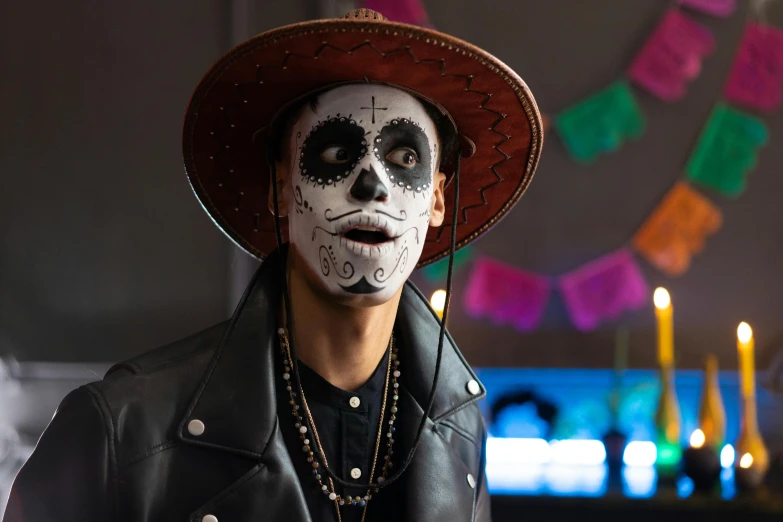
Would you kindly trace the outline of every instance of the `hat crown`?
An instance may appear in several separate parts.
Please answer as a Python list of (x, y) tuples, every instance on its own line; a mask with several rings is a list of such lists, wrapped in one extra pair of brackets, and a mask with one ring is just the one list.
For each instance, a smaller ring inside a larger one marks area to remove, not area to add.
[(344, 19), (348, 19), (360, 21), (389, 21), (382, 14), (376, 11), (370, 9), (364, 8), (360, 8), (349, 11), (346, 15), (343, 16)]

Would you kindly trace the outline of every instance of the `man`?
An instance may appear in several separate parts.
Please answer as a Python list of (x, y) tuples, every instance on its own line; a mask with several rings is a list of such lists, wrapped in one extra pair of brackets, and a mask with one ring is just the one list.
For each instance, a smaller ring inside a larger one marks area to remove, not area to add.
[(542, 145), (541, 119), (528, 88), (508, 67), (481, 50), (435, 31), (390, 23), (373, 11), (357, 10), (343, 19), (308, 22), (264, 33), (228, 53), (207, 74), (193, 95), (186, 118), (183, 143), (186, 169), (195, 192), (218, 226), (244, 250), (264, 260), (230, 321), (113, 367), (102, 381), (79, 388), (67, 396), (15, 482), (4, 519), (8, 522), (87, 521), (414, 520), (486, 521), (490, 518), (484, 466), (485, 430), (477, 402), (485, 393), (422, 295), (406, 280), (414, 268), (451, 254), (487, 230), (514, 205), (531, 180)]

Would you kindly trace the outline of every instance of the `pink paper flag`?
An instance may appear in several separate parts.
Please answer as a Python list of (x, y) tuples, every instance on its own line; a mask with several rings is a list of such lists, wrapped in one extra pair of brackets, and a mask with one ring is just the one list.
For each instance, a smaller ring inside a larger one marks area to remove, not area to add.
[(428, 17), (425, 9), (420, 0), (364, 0), (362, 3), (363, 7), (379, 12), (391, 21), (429, 27)]
[(694, 10), (697, 10), (712, 16), (721, 17), (728, 17), (736, 10), (736, 0), (678, 0), (679, 4)]
[(731, 70), (724, 94), (728, 100), (749, 108), (772, 112), (780, 106), (783, 95), (783, 30), (749, 21), (741, 41), (739, 50)]
[(715, 46), (714, 38), (708, 29), (676, 9), (670, 9), (664, 16), (661, 22), (632, 63), (628, 72), (629, 78), (643, 88), (664, 101), (672, 102), (680, 99), (685, 95), (687, 83), (698, 76), (703, 58), (712, 53)]
[(486, 317), (499, 324), (510, 324), (522, 331), (533, 331), (541, 320), (550, 292), (550, 284), (547, 278), (497, 262), (488, 258), (481, 258), (474, 263), (464, 297), (464, 305), (468, 314), (473, 317)]
[(649, 299), (649, 292), (647, 284), (635, 259), (630, 251), (624, 248), (600, 258), (560, 277), (559, 284), (569, 314), (575, 326), (582, 331), (593, 330), (602, 320), (616, 318), (625, 310), (638, 309), (646, 305)]

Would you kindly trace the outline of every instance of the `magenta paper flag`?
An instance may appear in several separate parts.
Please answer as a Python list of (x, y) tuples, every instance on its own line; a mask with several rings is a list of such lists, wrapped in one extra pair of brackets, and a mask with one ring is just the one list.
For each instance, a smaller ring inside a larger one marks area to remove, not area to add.
[(474, 263), (464, 297), (464, 305), (468, 314), (473, 317), (485, 317), (499, 324), (509, 324), (522, 331), (533, 331), (540, 321), (550, 293), (550, 283), (548, 278), (519, 269), (484, 257)]
[(428, 16), (420, 0), (363, 0), (363, 7), (379, 12), (391, 21), (429, 27)]
[(694, 10), (700, 11), (706, 14), (718, 17), (729, 17), (736, 10), (736, 0), (678, 0), (679, 4)]
[(748, 22), (739, 49), (731, 70), (724, 94), (729, 101), (750, 108), (768, 112), (776, 109), (780, 106), (783, 95), (783, 30), (775, 27)]
[(668, 10), (659, 25), (632, 63), (628, 72), (629, 77), (633, 82), (664, 101), (671, 102), (679, 100), (685, 95), (687, 83), (697, 77), (701, 69), (701, 63), (704, 58), (713, 52), (715, 45), (714, 37), (709, 30), (675, 8)]
[(649, 300), (648, 286), (632, 253), (626, 249), (620, 249), (585, 265), (559, 278), (559, 287), (564, 299), (566, 307), (574, 325), (580, 330), (587, 331), (596, 328), (603, 320), (614, 319), (626, 310), (638, 309), (646, 305)]

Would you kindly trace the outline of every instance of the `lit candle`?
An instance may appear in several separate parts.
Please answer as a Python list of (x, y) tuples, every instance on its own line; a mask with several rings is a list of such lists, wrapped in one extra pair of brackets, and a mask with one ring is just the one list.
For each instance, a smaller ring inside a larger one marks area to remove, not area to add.
[(659, 362), (662, 368), (670, 368), (673, 364), (673, 328), (672, 307), (670, 295), (666, 289), (660, 287), (655, 290), (653, 298), (656, 310), (658, 341), (658, 350)]
[(754, 459), (750, 453), (745, 453), (741, 458), (739, 464), (741, 468), (746, 469), (750, 468), (753, 464)]
[(702, 448), (705, 443), (706, 439), (704, 432), (700, 429), (696, 429), (692, 434), (690, 438), (690, 446), (697, 449)]
[(431, 301), (431, 306), (438, 316), (438, 317), (442, 319), (445, 305), (446, 295), (446, 291), (441, 289), (436, 291), (432, 294)]
[(741, 385), (742, 393), (744, 398), (750, 398), (755, 396), (755, 374), (754, 351), (754, 342), (752, 330), (750, 326), (745, 322), (741, 322), (737, 329), (737, 335), (738, 341), (737, 345), (739, 354), (740, 366)]

